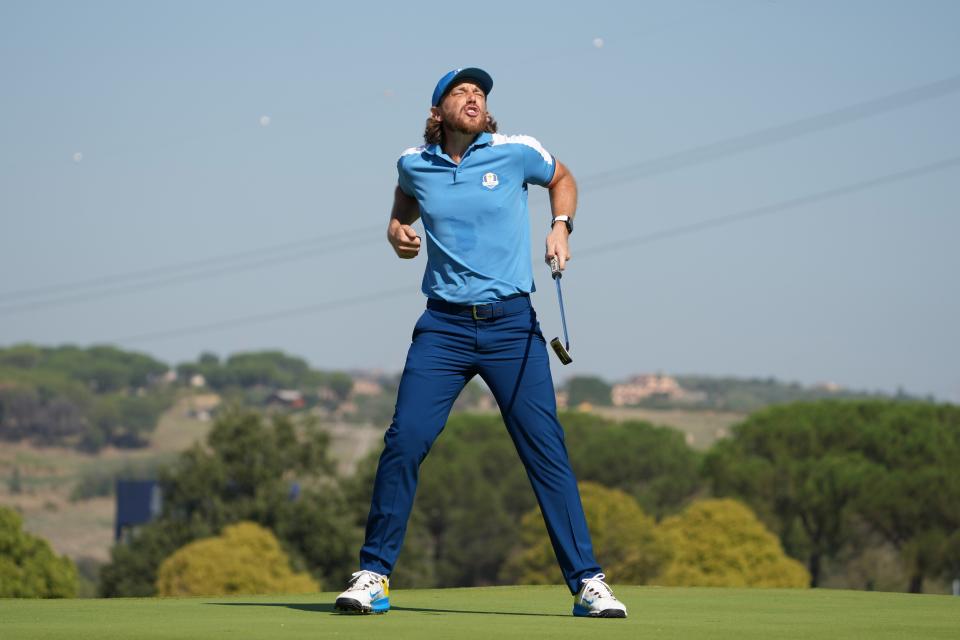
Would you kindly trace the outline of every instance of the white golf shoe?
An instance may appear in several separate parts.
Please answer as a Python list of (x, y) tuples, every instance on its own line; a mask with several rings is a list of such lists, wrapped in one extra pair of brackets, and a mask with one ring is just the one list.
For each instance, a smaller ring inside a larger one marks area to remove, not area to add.
[(604, 581), (605, 576), (602, 572), (590, 578), (581, 579), (582, 587), (574, 599), (573, 616), (583, 617), (622, 618), (627, 618), (626, 607), (613, 594), (612, 590)]
[(346, 590), (338, 596), (334, 606), (336, 610), (347, 613), (366, 614), (377, 613), (375, 614), (386, 613), (389, 609), (389, 578), (371, 571), (361, 570), (352, 574), (351, 579)]

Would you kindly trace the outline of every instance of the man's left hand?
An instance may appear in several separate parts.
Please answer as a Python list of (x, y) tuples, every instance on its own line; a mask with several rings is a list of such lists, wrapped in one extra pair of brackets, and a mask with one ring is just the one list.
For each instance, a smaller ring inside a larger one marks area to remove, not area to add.
[(564, 270), (566, 262), (571, 259), (568, 242), (568, 232), (564, 224), (555, 224), (546, 239), (546, 249), (545, 262), (549, 265), (554, 257), (556, 256), (558, 260), (560, 270)]

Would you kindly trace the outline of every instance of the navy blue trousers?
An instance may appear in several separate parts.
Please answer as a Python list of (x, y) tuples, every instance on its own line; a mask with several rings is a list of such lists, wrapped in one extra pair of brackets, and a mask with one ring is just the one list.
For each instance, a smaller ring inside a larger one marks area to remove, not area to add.
[(486, 310), (492, 317), (475, 319), (470, 311), (457, 313), (455, 308), (431, 304), (416, 324), (399, 388), (394, 418), (385, 435), (385, 447), (380, 457), (359, 567), (388, 576), (393, 570), (403, 542), (418, 483), (419, 468), (445, 424), (455, 399), (473, 376), (479, 374), (491, 389), (538, 500), (559, 565), (571, 593), (579, 591), (580, 579), (599, 573), (575, 478), (569, 462), (562, 428), (557, 419), (555, 398), (546, 344), (528, 297), (520, 297)]

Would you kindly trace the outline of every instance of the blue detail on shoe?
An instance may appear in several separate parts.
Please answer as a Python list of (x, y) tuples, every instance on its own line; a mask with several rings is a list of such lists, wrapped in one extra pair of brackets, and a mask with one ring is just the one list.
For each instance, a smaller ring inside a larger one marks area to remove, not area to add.
[(574, 616), (583, 617), (590, 617), (590, 608), (579, 604), (580, 603), (575, 603), (572, 612)]
[(387, 612), (390, 608), (389, 597), (385, 597), (378, 600), (371, 602), (371, 608), (373, 612)]

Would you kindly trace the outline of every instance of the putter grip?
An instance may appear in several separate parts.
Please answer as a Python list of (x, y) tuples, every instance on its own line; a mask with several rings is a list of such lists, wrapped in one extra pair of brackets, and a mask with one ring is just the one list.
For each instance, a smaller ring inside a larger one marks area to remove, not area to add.
[(562, 272), (560, 271), (558, 258), (555, 255), (551, 260), (550, 265), (552, 278), (556, 280), (562, 277)]

